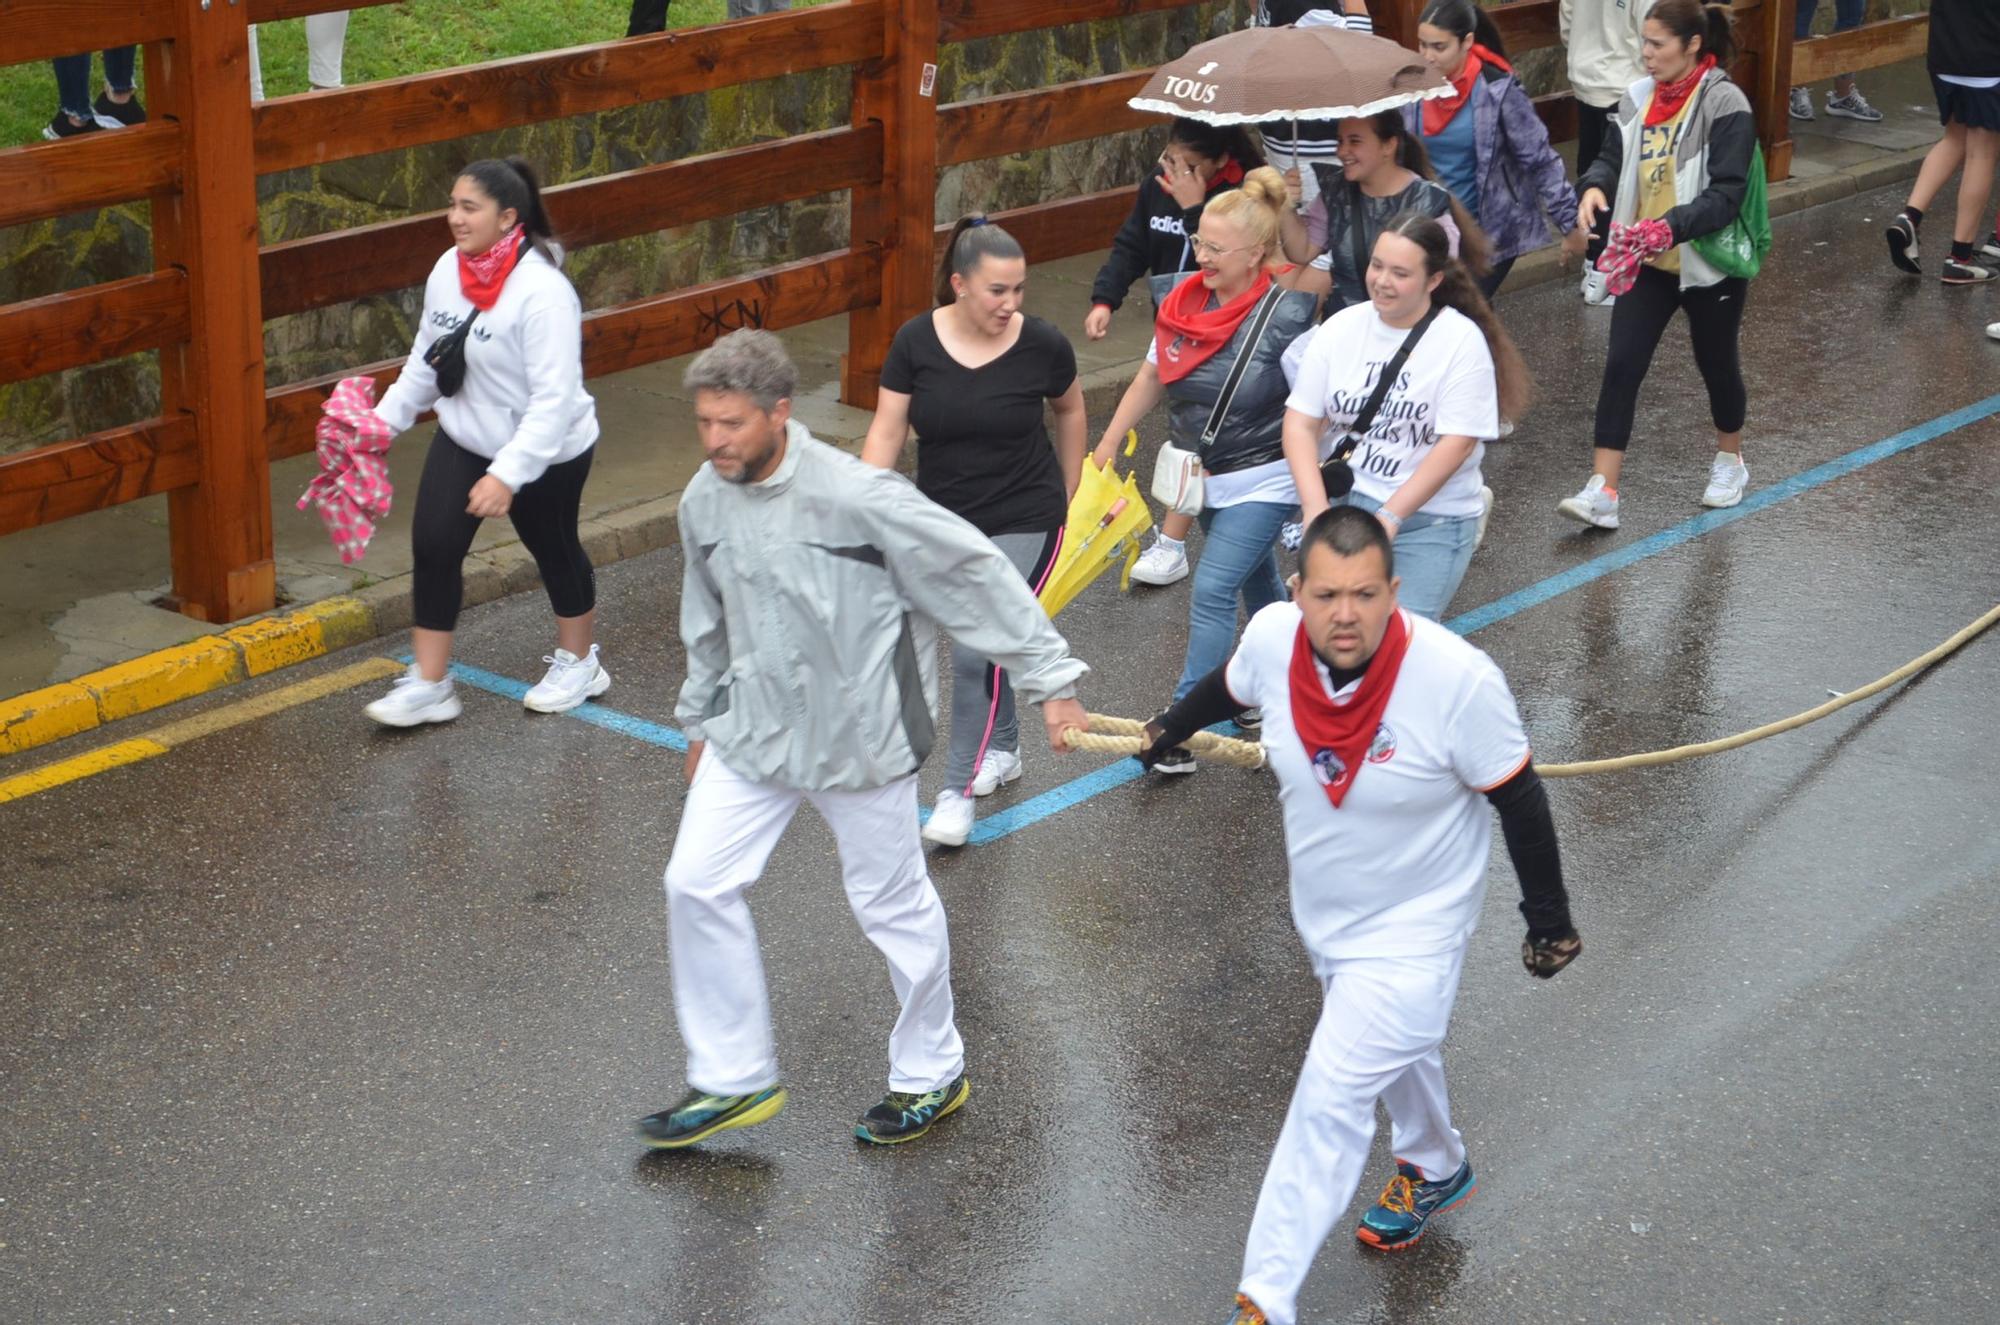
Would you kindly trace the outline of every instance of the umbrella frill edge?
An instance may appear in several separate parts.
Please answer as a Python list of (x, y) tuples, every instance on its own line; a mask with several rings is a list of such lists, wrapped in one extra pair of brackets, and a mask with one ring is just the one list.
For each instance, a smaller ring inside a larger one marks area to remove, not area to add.
[(1219, 127), (1300, 120), (1333, 120), (1347, 118), (1362, 118), (1423, 100), (1455, 96), (1456, 89), (1448, 85), (1418, 93), (1399, 93), (1357, 106), (1351, 105), (1305, 108), (1294, 111), (1252, 113), (1231, 113), (1189, 108), (1172, 101), (1147, 97), (1135, 97), (1128, 100), (1127, 105), (1134, 110), (1194, 120)]

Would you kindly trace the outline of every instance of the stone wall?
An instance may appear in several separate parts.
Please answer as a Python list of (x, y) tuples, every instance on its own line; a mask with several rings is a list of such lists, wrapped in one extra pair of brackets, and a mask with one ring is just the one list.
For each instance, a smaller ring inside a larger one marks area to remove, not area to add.
[[(269, 244), (442, 208), (457, 168), (468, 159), (519, 153), (537, 164), (550, 185), (842, 125), (850, 119), (851, 73), (839, 68), (718, 90), (712, 93), (281, 173), (259, 180), (263, 238)], [(565, 263), (586, 307), (601, 307), (840, 248), (848, 241), (848, 199), (844, 191), (578, 250)], [(945, 48), (937, 90), (940, 103), (1010, 92), (1156, 64), (1244, 22), (1250, 0), (1214, 0), (1186, 9), (982, 40)], [(0, 231), (0, 304), (149, 272), (148, 206), (139, 203)], [(937, 196), (940, 221), (972, 209), (997, 210), (1129, 183), (1151, 164), (1158, 149), (1157, 133), (1120, 135), (953, 167), (941, 174)], [(146, 354), (0, 388), (0, 454), (146, 418), (158, 409), (157, 355)], [(271, 320), (266, 327), (267, 382), (274, 386), (406, 352), (422, 293), (415, 289)], [(437, 251), (449, 243), (440, 225)]]

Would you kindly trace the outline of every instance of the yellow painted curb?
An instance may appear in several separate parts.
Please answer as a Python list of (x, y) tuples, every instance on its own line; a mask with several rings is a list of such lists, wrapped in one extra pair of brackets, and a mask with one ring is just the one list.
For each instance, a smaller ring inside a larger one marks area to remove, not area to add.
[(318, 657), (373, 637), (373, 615), (366, 602), (343, 595), (276, 617), (255, 621), (0, 702), (0, 757), (28, 750), (245, 679)]

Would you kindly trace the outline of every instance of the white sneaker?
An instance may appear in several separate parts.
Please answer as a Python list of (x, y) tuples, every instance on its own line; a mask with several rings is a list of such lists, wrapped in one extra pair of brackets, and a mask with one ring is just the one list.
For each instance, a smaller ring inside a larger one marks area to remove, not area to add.
[(1582, 297), (1589, 306), (1614, 306), (1617, 298), (1609, 292), (1607, 275), (1593, 268), (1587, 268), (1583, 276), (1581, 286)]
[(981, 762), (972, 782), (972, 792), (975, 797), (983, 797), (991, 794), (1001, 786), (1013, 783), (1022, 776), (1023, 764), (1017, 752), (989, 749)]
[(1986, 329), (1986, 335), (1991, 339), (2000, 341), (2000, 322), (1988, 323)]
[(1482, 545), (1486, 534), (1490, 517), (1495, 501), (1495, 496), (1490, 486), (1481, 486), (1481, 508), (1477, 520), (1475, 535), (1475, 550)]
[(1789, 101), (1789, 114), (1792, 119), (1807, 122), (1815, 121), (1816, 117), (1809, 88), (1795, 87), (1790, 90)]
[(922, 839), (939, 845), (955, 847), (962, 846), (967, 842), (974, 823), (974, 802), (953, 789), (940, 793), (931, 815), (921, 832)]
[(367, 717), (384, 726), (403, 728), (452, 721), (461, 715), (462, 707), (450, 676), (434, 682), (423, 679), (417, 667), (412, 664), (406, 674), (396, 680), (387, 694), (366, 706), (364, 712)]
[(1735, 454), (1718, 452), (1712, 464), (1708, 482), (1701, 499), (1701, 505), (1713, 508), (1726, 508), (1736, 506), (1742, 500), (1748, 479), (1747, 465)]
[(1582, 490), (1577, 494), (1558, 503), (1557, 509), (1560, 514), (1598, 528), (1615, 529), (1619, 527), (1618, 496), (1606, 493), (1603, 475), (1593, 474)]
[(1164, 538), (1159, 538), (1142, 554), (1134, 566), (1132, 577), (1137, 582), (1158, 586), (1170, 585), (1188, 576), (1189, 566), (1184, 544), (1169, 545)]
[(550, 666), (543, 679), (526, 693), (522, 702), (527, 709), (544, 713), (562, 713), (577, 707), (590, 698), (605, 693), (612, 681), (599, 662), (597, 645), (593, 644), (585, 657), (580, 659), (567, 650), (558, 648), (553, 655), (543, 658)]

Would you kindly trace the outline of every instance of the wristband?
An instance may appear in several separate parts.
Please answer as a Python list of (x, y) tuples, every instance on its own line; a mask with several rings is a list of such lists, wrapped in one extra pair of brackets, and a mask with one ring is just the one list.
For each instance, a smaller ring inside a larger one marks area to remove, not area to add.
[(1403, 517), (1397, 515), (1385, 507), (1378, 510), (1376, 514), (1378, 519), (1391, 525), (1399, 530), (1403, 522)]

